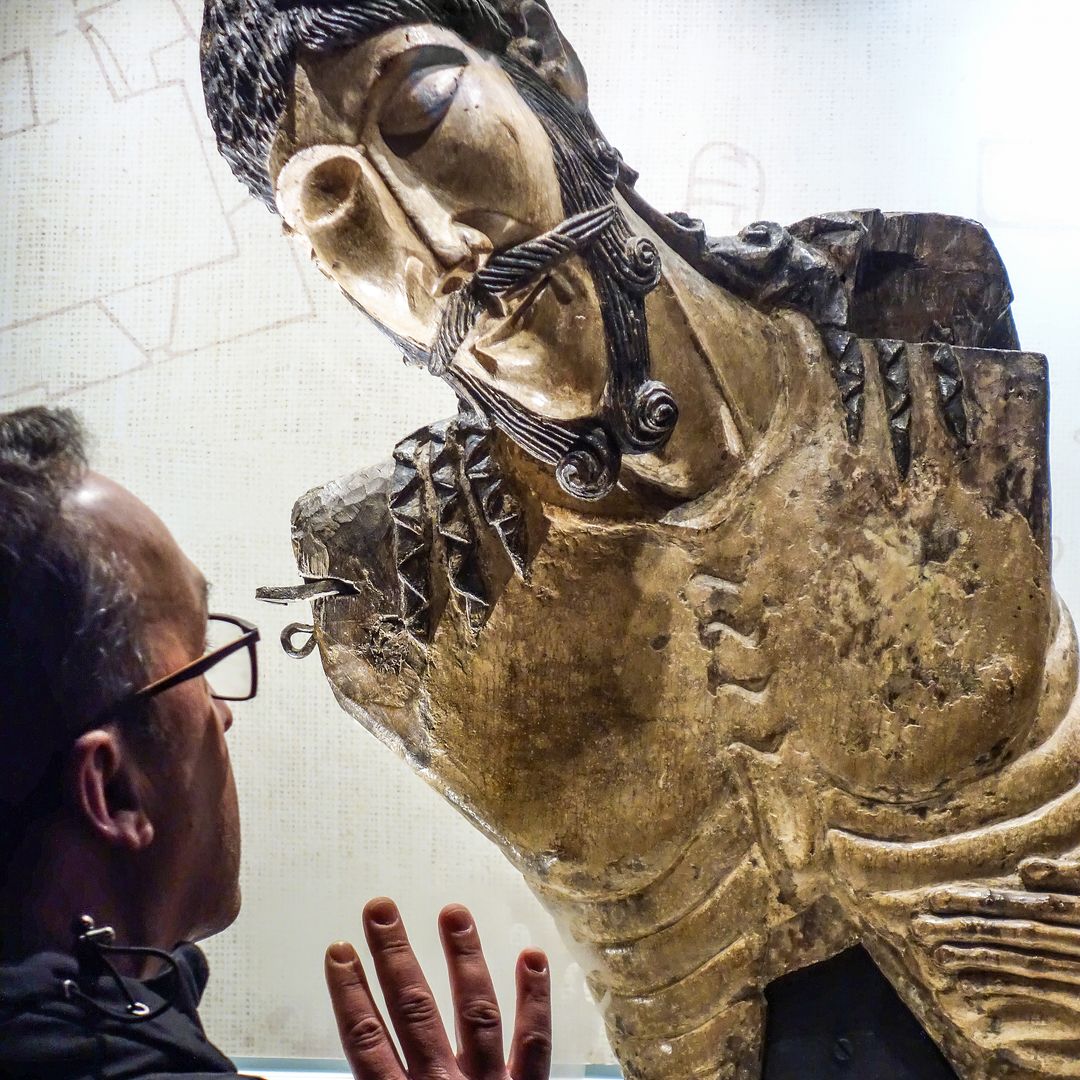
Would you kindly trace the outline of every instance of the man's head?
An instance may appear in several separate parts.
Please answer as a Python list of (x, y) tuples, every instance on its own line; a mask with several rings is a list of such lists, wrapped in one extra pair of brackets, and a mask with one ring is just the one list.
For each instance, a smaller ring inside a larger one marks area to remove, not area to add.
[[(30, 409), (0, 417), (0, 766), (0, 888), (10, 936), (39, 939), (83, 913), (122, 924), (127, 932), (168, 947), (180, 938), (200, 938), (228, 926), (238, 911), (239, 838), (236, 794), (224, 735), (233, 720), (227, 706), (211, 697), (206, 679), (192, 679), (134, 707), (115, 709), (136, 691), (203, 655), (207, 632), (206, 583), (159, 519), (129, 491), (87, 468), (79, 423), (66, 411)], [(32, 891), (38, 911), (19, 905)], [(40, 924), (12, 929), (11, 919)]]
[[(659, 253), (649, 240), (635, 237), (615, 194), (622, 172), (618, 155), (602, 138), (589, 112), (585, 73), (544, 3), (522, 0), (208, 0), (203, 35), (203, 73), (209, 111), (223, 153), (241, 179), (309, 243), (324, 273), (392, 336), (533, 455), (556, 468), (566, 490), (585, 499), (605, 495), (618, 477), (621, 455), (655, 453), (668, 441), (679, 414), (669, 391), (652, 380), (645, 297), (660, 281)], [(598, 227), (577, 235), (574, 244), (537, 245), (537, 238), (609, 210)], [(488, 262), (518, 270), (518, 279), (498, 293), (478, 277)]]

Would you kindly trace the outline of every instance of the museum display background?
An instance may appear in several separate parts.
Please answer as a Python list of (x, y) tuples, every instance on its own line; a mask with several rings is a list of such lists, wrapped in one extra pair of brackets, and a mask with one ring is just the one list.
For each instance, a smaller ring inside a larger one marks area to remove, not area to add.
[[(428, 969), (441, 969), (433, 916), (447, 899), (468, 902), (480, 919), (501, 995), (511, 1001), (511, 954), (530, 941), (550, 949), (554, 966), (557, 1061), (611, 1061), (598, 1015), (551, 921), (495, 848), (337, 708), (317, 661), (288, 662), (275, 645), (279, 626), (304, 614), (256, 605), (254, 587), (294, 580), (287, 520), (294, 498), (327, 478), (384, 458), (404, 433), (455, 411), (452, 396), (439, 380), (400, 365), (394, 349), (316, 277), (303, 252), (279, 239), (280, 223), (246, 195), (214, 152), (198, 83), (197, 32), (202, 0), (4, 0), (0, 32), (0, 410), (48, 400), (76, 407), (97, 435), (95, 462), (157, 508), (214, 583), (213, 606), (254, 619), (264, 628), (263, 690), (256, 704), (240, 706), (231, 737), (245, 818), (245, 910), (236, 928), (208, 946), (215, 972), (204, 1014), (210, 1035), (232, 1054), (283, 1057), (339, 1056), (321, 981), (321, 949), (332, 937), (357, 934), (359, 906), (377, 892), (398, 897)], [(1022, 344), (1050, 356), (1053, 404), (1055, 578), (1068, 604), (1080, 611), (1080, 511), (1075, 457), (1080, 452), (1077, 241), (1074, 44), (1080, 16), (1069, 2), (978, 0), (555, 0), (556, 15), (592, 77), (592, 110), (610, 139), (642, 174), (640, 189), (656, 206), (700, 215), (713, 233), (732, 232), (760, 216), (786, 223), (818, 211), (870, 206), (970, 215), (989, 226), (1012, 276)]]

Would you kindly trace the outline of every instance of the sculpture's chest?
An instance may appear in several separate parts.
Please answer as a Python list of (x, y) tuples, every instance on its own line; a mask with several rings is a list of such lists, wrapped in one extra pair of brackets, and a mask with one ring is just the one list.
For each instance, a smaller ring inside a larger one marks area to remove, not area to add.
[(525, 581), (512, 582), (476, 642), (464, 642), (462, 620), (444, 619), (430, 652), (422, 686), (429, 708), (435, 767), (460, 776), (483, 813), (519, 845), (600, 875), (623, 860), (686, 841), (699, 821), (711, 812), (728, 778), (724, 752), (731, 740), (714, 712), (715, 699), (709, 688), (708, 657), (689, 590), (697, 562), (693, 551), (642, 527), (602, 532), (560, 528), (555, 522)]

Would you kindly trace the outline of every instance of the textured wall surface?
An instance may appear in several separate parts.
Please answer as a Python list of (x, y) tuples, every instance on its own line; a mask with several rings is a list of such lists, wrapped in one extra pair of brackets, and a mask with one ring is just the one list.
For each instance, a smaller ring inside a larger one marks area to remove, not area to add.
[[(551, 922), (495, 848), (336, 708), (317, 663), (287, 662), (274, 643), (284, 615), (253, 602), (254, 587), (294, 579), (288, 524), (292, 501), (311, 486), (386, 455), (401, 436), (454, 410), (443, 384), (399, 364), (395, 352), (320, 279), (217, 159), (203, 114), (196, 59), (200, 0), (0, 0), (0, 409), (50, 401), (78, 408), (96, 435), (96, 463), (155, 506), (214, 583), (213, 606), (259, 620), (265, 629), (263, 690), (257, 703), (239, 707), (232, 736), (245, 822), (245, 910), (235, 928), (208, 946), (216, 972), (205, 1007), (209, 1033), (231, 1053), (263, 1056), (338, 1056), (321, 980), (321, 948), (332, 938), (356, 933), (361, 903), (378, 892), (397, 896), (445, 1002), (433, 916), (445, 900), (464, 900), (478, 913), (504, 1001), (511, 1000), (511, 953), (531, 941), (549, 948), (554, 961), (559, 1061), (610, 1061), (598, 1016)], [(721, 233), (762, 217), (787, 222), (818, 211), (870, 206), (967, 214), (988, 224), (1012, 273), (1022, 345), (1049, 354), (1052, 371), (1056, 578), (1073, 611), (1080, 610), (1080, 370), (1077, 365), (1080, 216), (1073, 194), (1079, 158), (1074, 138), (1076, 6), (1064, 0), (556, 0), (555, 11), (591, 74), (594, 115), (642, 176), (640, 190), (662, 209), (688, 209)]]

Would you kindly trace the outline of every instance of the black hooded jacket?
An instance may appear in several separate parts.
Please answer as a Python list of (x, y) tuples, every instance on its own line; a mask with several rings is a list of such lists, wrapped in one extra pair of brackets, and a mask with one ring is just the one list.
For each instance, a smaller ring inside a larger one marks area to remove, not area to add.
[[(76, 958), (59, 953), (41, 953), (12, 965), (0, 965), (0, 1076), (5, 1080), (201, 1080), (238, 1076), (234, 1065), (206, 1039), (197, 1011), (208, 977), (208, 965), (202, 952), (194, 945), (182, 945), (172, 954), (177, 970), (144, 982), (124, 979), (127, 990), (153, 1012), (171, 1002), (160, 1017), (139, 1023), (123, 1018), (127, 1001), (108, 973), (92, 978), (80, 976)], [(75, 980), (86, 998), (64, 993), (65, 980)], [(109, 1011), (104, 1016), (91, 1002)]]

